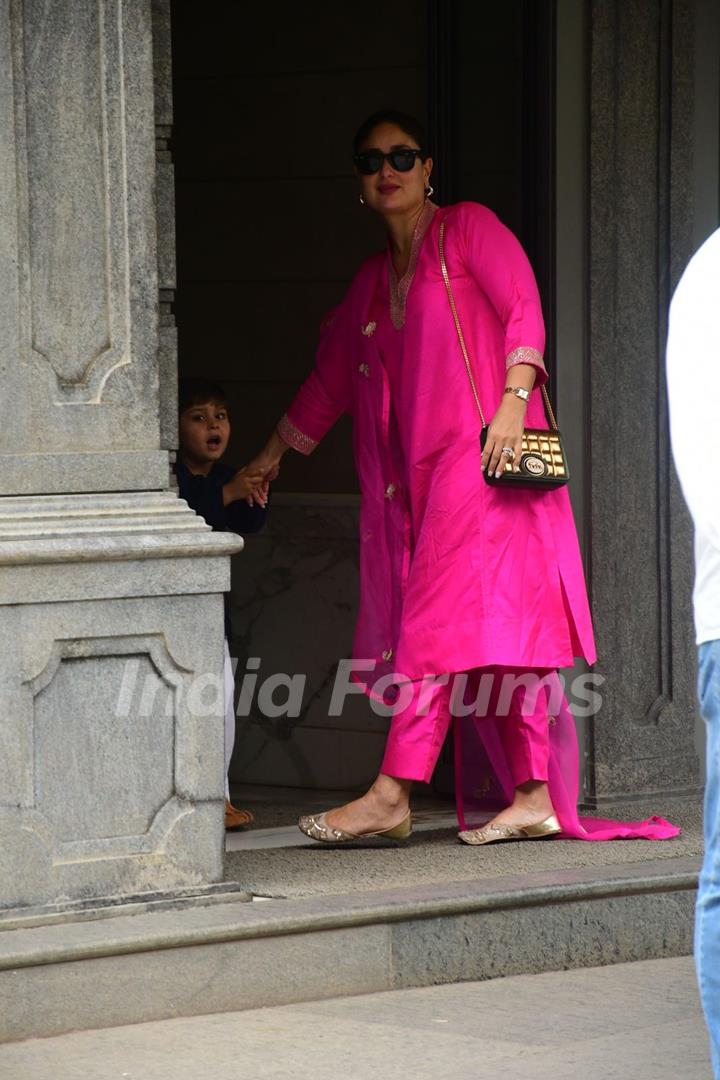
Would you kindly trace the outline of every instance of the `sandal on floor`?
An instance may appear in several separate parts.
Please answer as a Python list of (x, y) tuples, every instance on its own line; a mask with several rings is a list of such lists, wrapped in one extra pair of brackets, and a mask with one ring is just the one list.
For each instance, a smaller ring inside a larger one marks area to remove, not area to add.
[(299, 829), (309, 837), (314, 840), (325, 843), (338, 844), (353, 840), (372, 838), (380, 838), (398, 840), (408, 839), (412, 831), (411, 813), (409, 810), (407, 814), (399, 824), (388, 829), (369, 833), (354, 834), (334, 828), (326, 823), (326, 812), (319, 815), (308, 815), (301, 817), (298, 823)]
[(469, 845), (483, 845), (498, 842), (513, 840), (528, 840), (543, 839), (560, 833), (562, 830), (557, 818), (554, 814), (538, 823), (525, 826), (496, 825), (490, 824), (478, 829), (462, 831), (458, 835), (458, 840)]
[(234, 807), (229, 799), (225, 799), (225, 827), (226, 831), (231, 831), (235, 829), (244, 828), (252, 824), (254, 820), (254, 816), (250, 811)]

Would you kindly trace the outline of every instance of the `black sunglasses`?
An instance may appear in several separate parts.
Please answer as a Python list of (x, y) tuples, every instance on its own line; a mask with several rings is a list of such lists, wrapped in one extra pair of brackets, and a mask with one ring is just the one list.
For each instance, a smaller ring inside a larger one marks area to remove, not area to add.
[(421, 156), (422, 152), (418, 149), (408, 148), (396, 148), (385, 154), (377, 149), (371, 149), (354, 155), (353, 160), (358, 172), (367, 176), (378, 173), (387, 159), (392, 167), (397, 172), (410, 172), (414, 166), (417, 157)]

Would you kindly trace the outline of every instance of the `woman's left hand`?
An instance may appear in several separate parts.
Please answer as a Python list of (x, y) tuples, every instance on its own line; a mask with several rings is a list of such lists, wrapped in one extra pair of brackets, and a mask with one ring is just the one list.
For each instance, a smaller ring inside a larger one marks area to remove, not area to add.
[[(524, 402), (515, 396), (508, 395), (503, 400), (489, 426), (488, 433), (482, 456), (482, 469), (501, 477), (507, 460), (512, 460), (513, 471), (519, 471), (526, 406)], [(510, 448), (514, 453), (514, 457), (503, 452), (503, 448)]]

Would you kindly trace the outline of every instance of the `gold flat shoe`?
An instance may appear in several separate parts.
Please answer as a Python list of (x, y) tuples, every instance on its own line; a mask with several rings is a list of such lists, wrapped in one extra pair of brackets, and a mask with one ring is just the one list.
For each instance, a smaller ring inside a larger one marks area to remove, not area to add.
[(326, 823), (326, 812), (319, 815), (307, 815), (300, 818), (298, 825), (300, 830), (312, 839), (324, 843), (337, 844), (355, 840), (370, 838), (380, 838), (396, 840), (405, 840), (410, 836), (412, 831), (411, 812), (409, 810), (407, 814), (399, 824), (388, 829), (369, 833), (354, 834), (332, 827)]
[(471, 845), (483, 845), (502, 841), (543, 839), (560, 833), (562, 830), (557, 818), (554, 814), (538, 823), (525, 826), (495, 825), (489, 824), (479, 829), (463, 831), (458, 834), (458, 838), (461, 842)]

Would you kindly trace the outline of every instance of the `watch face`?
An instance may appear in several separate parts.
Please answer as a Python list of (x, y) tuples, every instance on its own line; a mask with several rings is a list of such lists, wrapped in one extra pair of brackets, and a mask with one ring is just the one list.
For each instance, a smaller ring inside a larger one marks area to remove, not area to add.
[(539, 454), (528, 453), (522, 456), (520, 464), (521, 470), (534, 477), (542, 477), (548, 473), (548, 467), (545, 461)]

